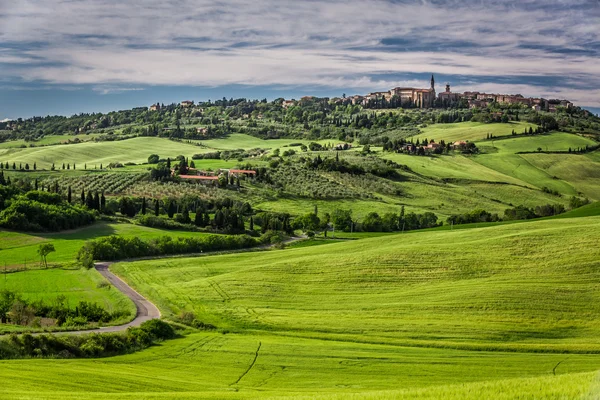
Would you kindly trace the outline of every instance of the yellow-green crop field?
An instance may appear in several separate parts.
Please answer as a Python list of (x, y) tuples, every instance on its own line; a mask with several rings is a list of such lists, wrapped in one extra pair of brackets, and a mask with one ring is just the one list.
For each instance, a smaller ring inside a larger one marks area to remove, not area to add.
[(9, 360), (0, 362), (1, 396), (8, 399), (32, 398), (65, 399), (94, 398), (318, 398), (517, 399), (592, 399), (598, 397), (600, 360), (600, 248), (600, 217), (567, 218), (449, 231), (423, 231), (266, 252), (120, 263), (111, 268), (157, 305), (167, 318), (183, 311), (194, 312), (199, 320), (217, 325), (219, 332), (196, 332), (136, 354), (96, 360)]

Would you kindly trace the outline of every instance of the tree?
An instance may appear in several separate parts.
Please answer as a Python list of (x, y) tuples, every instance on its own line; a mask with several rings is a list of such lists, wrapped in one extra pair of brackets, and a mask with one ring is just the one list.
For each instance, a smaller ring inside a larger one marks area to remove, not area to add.
[(14, 292), (5, 289), (0, 292), (0, 322), (3, 323), (9, 322), (7, 320), (7, 315), (10, 310), (15, 302), (18, 298), (17, 294)]
[(34, 171), (37, 170), (37, 166), (36, 162), (34, 162), (33, 167)]
[[(69, 204), (72, 202), (72, 190), (71, 186), (68, 186), (67, 200)], [(36, 181), (36, 186), (37, 184), (37, 179)]]
[(141, 209), (141, 214), (144, 215), (146, 214), (146, 200), (143, 196), (142, 200)]
[(217, 210), (215, 213), (214, 218), (214, 222), (215, 226), (219, 229), (223, 228), (224, 224), (224, 216), (222, 211), (221, 210)]
[(383, 226), (381, 218), (376, 212), (371, 212), (363, 219), (362, 226), (362, 230), (370, 232), (379, 232), (383, 230)]
[(318, 230), (320, 226), (320, 219), (316, 214), (312, 213), (308, 213), (304, 215), (295, 219), (294, 222), (294, 228), (301, 229), (306, 232)]
[(183, 211), (182, 210), (180, 221), (185, 224), (189, 224), (191, 221), (189, 214), (189, 212), (187, 206), (184, 206)]
[(106, 199), (104, 193), (104, 192), (101, 193), (100, 202), (100, 210), (103, 211), (105, 210), (106, 204)]
[(83, 188), (82, 189), (80, 198), (81, 200), (81, 204), (84, 205), (85, 203), (86, 198), (85, 196), (85, 192)]
[(199, 227), (205, 227), (204, 222), (204, 220), (202, 212), (200, 210), (196, 210), (194, 221), (194, 224)]
[(94, 195), (94, 209), (100, 211), (101, 207), (101, 203), (99, 195), (100, 194), (96, 191)]
[(53, 244), (49, 243), (44, 243), (39, 245), (37, 252), (39, 256), (40, 256), (45, 268), (47, 268), (47, 257), (51, 252), (55, 252), (55, 249)]
[(153, 154), (148, 157), (148, 164), (157, 164), (159, 161), (159, 155), (155, 154)]
[(252, 231), (254, 230), (254, 221), (252, 215), (250, 218), (249, 226), (249, 230)]
[(85, 199), (85, 204), (87, 208), (91, 210), (94, 209), (94, 199), (91, 191), (88, 191), (88, 192)]
[(351, 230), (352, 224), (352, 211), (350, 210), (339, 209), (335, 209), (332, 214), (332, 221), (336, 230), (347, 231)]
[(170, 200), (168, 205), (167, 212), (169, 218), (173, 218), (174, 215), (176, 211), (176, 205), (174, 201)]
[(159, 200), (157, 199), (155, 199), (154, 206), (154, 212), (155, 216), (159, 216), (160, 212), (159, 205)]

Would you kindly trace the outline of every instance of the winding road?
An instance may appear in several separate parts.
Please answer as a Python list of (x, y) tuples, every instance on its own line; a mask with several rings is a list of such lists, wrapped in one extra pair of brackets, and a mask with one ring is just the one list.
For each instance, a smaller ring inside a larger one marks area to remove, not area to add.
[(96, 262), (95, 269), (117, 289), (130, 299), (132, 300), (136, 307), (136, 315), (134, 319), (128, 323), (122, 325), (110, 326), (92, 329), (73, 331), (69, 331), (53, 332), (56, 334), (73, 334), (104, 333), (112, 333), (125, 331), (130, 327), (138, 327), (144, 322), (153, 319), (161, 318), (161, 314), (158, 308), (152, 303), (133, 289), (117, 276), (108, 269), (113, 262)]

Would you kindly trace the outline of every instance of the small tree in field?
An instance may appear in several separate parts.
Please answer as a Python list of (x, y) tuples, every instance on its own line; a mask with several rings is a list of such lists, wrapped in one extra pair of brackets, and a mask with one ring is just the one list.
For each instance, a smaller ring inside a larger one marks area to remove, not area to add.
[(40, 256), (45, 268), (47, 268), (47, 257), (51, 252), (55, 252), (55, 248), (54, 248), (53, 244), (49, 243), (42, 243), (44, 244), (40, 244), (37, 251)]

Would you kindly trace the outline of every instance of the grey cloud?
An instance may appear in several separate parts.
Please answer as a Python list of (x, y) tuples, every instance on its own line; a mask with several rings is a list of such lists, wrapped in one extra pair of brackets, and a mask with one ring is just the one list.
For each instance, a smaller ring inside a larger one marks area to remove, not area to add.
[[(268, 0), (214, 2), (189, 0), (128, 2), (108, 0), (24, 0), (5, 6), (0, 0), (0, 49), (3, 42), (23, 44), (0, 52), (0, 61), (8, 65), (0, 74), (26, 80), (60, 84), (90, 84), (116, 89), (116, 85), (202, 85), (213, 86), (229, 84), (264, 85), (319, 85), (343, 87), (366, 87), (391, 83), (369, 77), (383, 72), (399, 74), (426, 72), (468, 76), (539, 75), (581, 77), (599, 88), (597, 58), (599, 49), (589, 44), (600, 43), (600, 13), (593, 1), (578, 0), (557, 2), (552, 6), (533, 1), (497, 1), (493, 2), (435, 1), (429, 2), (365, 0), (329, 1), (322, 0), (287, 2)], [(44, 60), (44, 67), (31, 62), (27, 69), (9, 65), (28, 60)], [(561, 88), (566, 97), (589, 97), (582, 92)], [(42, 46), (28, 47), (26, 43), (46, 43)]]

